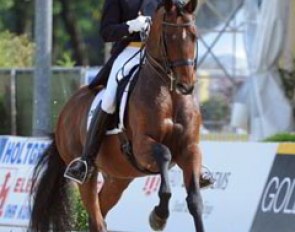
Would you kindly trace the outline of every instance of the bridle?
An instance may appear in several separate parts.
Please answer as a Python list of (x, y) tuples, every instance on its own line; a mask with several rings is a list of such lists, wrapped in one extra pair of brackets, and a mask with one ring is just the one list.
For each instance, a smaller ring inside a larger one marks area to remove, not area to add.
[[(166, 12), (163, 17), (162, 26), (162, 30), (160, 40), (161, 48), (160, 46), (162, 56), (164, 62), (160, 63), (147, 52), (146, 53), (147, 60), (150, 64), (155, 70), (159, 70), (160, 69), (162, 73), (164, 73), (170, 80), (170, 90), (173, 91), (175, 90), (175, 84), (177, 81), (177, 77), (174, 77), (173, 73), (173, 69), (177, 67), (184, 66), (193, 66), (195, 70), (196, 69), (197, 61), (197, 53), (195, 58), (193, 59), (180, 59), (172, 61), (168, 58), (167, 40), (165, 31), (165, 27), (173, 27), (177, 28), (182, 27), (195, 26), (195, 23), (192, 19), (191, 21), (179, 24), (166, 21)], [(158, 76), (162, 76), (161, 72)]]
[(184, 27), (193, 26), (196, 24), (192, 20), (186, 23), (179, 24), (175, 23), (172, 23), (165, 21), (165, 15), (162, 24), (164, 26), (162, 32), (162, 39), (161, 39), (163, 46), (162, 46), (164, 49), (162, 54), (164, 55), (164, 59), (166, 60), (166, 64), (168, 68), (172, 69), (176, 67), (183, 66), (189, 66), (191, 65), (195, 67), (196, 65), (196, 59), (183, 59), (172, 61), (169, 60), (168, 55), (167, 45), (166, 40), (166, 36), (165, 32), (164, 27), (177, 27), (175, 28)]

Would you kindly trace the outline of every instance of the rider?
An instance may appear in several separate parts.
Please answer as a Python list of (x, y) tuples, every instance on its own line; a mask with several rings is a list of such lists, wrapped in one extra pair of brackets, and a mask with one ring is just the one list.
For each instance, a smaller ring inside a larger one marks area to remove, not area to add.
[[(92, 121), (87, 134), (86, 141), (81, 158), (75, 159), (67, 168), (65, 176), (81, 184), (89, 177), (90, 177), (95, 169), (94, 162), (106, 131), (109, 116), (115, 112), (116, 100), (117, 81), (124, 77), (132, 68), (140, 62), (140, 54), (138, 52), (141, 46), (140, 32), (146, 30), (149, 24), (149, 19), (155, 11), (161, 0), (105, 0), (102, 14), (100, 31), (101, 35), (105, 42), (114, 42), (112, 50), (112, 56), (101, 72), (104, 76), (108, 75), (107, 67), (111, 67), (111, 70), (102, 102), (97, 108), (94, 113)], [(210, 185), (213, 180), (203, 175), (200, 182), (204, 185)], [(128, 60), (133, 56), (132, 60)], [(121, 67), (124, 63), (124, 68)]]
[[(94, 163), (95, 157), (105, 134), (109, 116), (115, 112), (116, 95), (117, 85), (117, 80), (122, 78), (126, 74), (136, 65), (140, 63), (140, 54), (135, 55), (139, 50), (141, 46), (140, 32), (148, 27), (149, 23), (148, 21), (152, 14), (156, 9), (161, 0), (105, 0), (102, 15), (100, 29), (100, 34), (105, 42), (114, 42), (111, 53), (111, 57), (101, 72), (102, 78), (109, 76), (102, 102), (95, 111), (86, 138), (86, 143), (83, 150), (81, 159), (74, 160), (68, 167), (66, 171), (65, 176), (79, 183), (83, 183), (92, 173), (95, 169)], [(98, 83), (92, 83), (89, 85), (95, 85)], [(108, 68), (111, 67), (110, 74)], [(124, 63), (124, 69), (121, 68)], [(136, 56), (129, 60), (134, 55)]]

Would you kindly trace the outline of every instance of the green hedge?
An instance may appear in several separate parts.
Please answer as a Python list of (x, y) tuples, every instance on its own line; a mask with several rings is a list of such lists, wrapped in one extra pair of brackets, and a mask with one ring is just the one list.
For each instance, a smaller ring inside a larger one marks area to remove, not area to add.
[(87, 231), (87, 230), (89, 226), (88, 219), (88, 215), (82, 203), (82, 201), (79, 193), (78, 188), (74, 188), (72, 192), (72, 196), (73, 204), (72, 202), (73, 208), (73, 223), (74, 221), (73, 229), (74, 227), (76, 231)]
[(265, 139), (264, 141), (267, 142), (295, 142), (295, 134), (293, 133), (279, 133), (281, 134), (276, 134)]
[(19, 67), (17, 68), (26, 67), (32, 67), (33, 63), (34, 55), (35, 51), (35, 47), (34, 43), (31, 42), (27, 35), (16, 35), (7, 31), (0, 33), (0, 67), (2, 68)]

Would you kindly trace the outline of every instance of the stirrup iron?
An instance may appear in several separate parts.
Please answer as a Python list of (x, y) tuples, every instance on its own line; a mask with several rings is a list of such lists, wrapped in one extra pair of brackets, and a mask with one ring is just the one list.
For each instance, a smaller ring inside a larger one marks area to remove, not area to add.
[[(88, 165), (86, 161), (87, 160), (82, 160), (81, 157), (77, 157), (79, 158), (76, 158), (70, 162), (66, 169), (64, 173), (64, 177), (69, 179), (81, 185), (82, 184), (84, 184), (87, 178), (88, 174), (88, 169), (89, 171)], [(84, 175), (80, 178), (76, 178), (70, 174), (69, 170), (72, 166), (72, 165), (77, 162), (79, 162), (83, 164), (85, 168), (85, 170)]]

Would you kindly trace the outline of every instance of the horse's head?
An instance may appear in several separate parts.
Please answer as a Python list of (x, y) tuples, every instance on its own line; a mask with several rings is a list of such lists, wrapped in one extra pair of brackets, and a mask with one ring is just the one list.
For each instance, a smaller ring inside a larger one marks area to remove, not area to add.
[(153, 18), (149, 37), (146, 46), (147, 54), (159, 63), (163, 69), (171, 79), (171, 87), (179, 93), (186, 95), (192, 93), (194, 88), (194, 84), (196, 80), (197, 36), (197, 32), (195, 22), (195, 18), (193, 13), (197, 5), (197, 0), (191, 0), (185, 4), (180, 1), (175, 2), (172, 0), (163, 0), (162, 6), (158, 8)]

